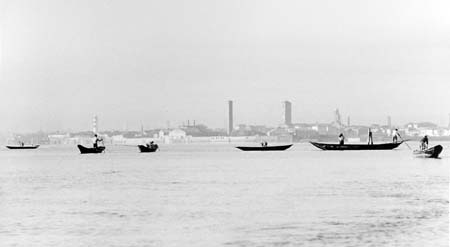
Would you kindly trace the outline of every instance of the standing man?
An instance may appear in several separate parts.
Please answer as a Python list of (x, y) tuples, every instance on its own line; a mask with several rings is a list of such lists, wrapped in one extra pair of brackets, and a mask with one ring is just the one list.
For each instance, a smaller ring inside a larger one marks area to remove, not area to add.
[(104, 141), (100, 138), (99, 138), (97, 134), (93, 135), (95, 136), (95, 141), (94, 139), (93, 147), (96, 148), (98, 147), (98, 143)]
[(426, 134), (420, 141), (420, 149), (423, 150), (427, 149), (428, 147), (428, 137)]
[(401, 138), (400, 134), (399, 133), (397, 127), (393, 132), (393, 143), (397, 143), (398, 141), (399, 136)]
[(339, 145), (344, 145), (344, 142), (345, 138), (343, 134), (342, 133), (340, 134), (338, 140), (339, 138)]
[(369, 128), (368, 134), (369, 136), (368, 141), (368, 145), (373, 145), (373, 138), (371, 129)]

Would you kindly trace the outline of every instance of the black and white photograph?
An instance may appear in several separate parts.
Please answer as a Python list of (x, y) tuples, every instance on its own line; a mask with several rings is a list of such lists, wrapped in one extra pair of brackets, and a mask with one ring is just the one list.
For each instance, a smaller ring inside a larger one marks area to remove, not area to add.
[(280, 0), (0, 0), (0, 247), (344, 247), (449, 247), (450, 147), (450, 1), (446, 0)]

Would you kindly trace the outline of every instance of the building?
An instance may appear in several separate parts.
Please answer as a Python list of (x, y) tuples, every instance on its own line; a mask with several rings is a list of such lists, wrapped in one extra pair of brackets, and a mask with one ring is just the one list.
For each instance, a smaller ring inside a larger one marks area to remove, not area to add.
[(97, 134), (98, 132), (98, 119), (97, 115), (94, 115), (92, 125), (92, 130), (94, 134)]
[(230, 100), (228, 102), (228, 129), (227, 134), (230, 136), (232, 134), (233, 130), (233, 102), (234, 101)]
[(291, 126), (292, 124), (292, 103), (288, 101), (284, 101), (282, 104), (283, 110), (283, 124), (287, 126)]

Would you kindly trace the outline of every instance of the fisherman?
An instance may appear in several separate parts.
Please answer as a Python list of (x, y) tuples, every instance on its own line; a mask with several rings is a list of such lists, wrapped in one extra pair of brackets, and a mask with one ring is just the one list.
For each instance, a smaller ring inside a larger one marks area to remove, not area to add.
[(264, 146), (267, 147), (268, 146), (268, 142), (266, 141), (265, 140)]
[(339, 145), (344, 145), (345, 136), (344, 138), (344, 136), (341, 132), (338, 139), (339, 139)]
[(369, 127), (368, 136), (369, 136), (368, 139), (368, 145), (373, 145), (373, 138), (371, 129)]
[(98, 145), (99, 142), (103, 142), (103, 141), (100, 137), (99, 138), (97, 134), (94, 135), (95, 139), (93, 145), (94, 148), (96, 148), (100, 145)]
[(392, 136), (393, 134), (393, 143), (397, 143), (398, 141), (399, 136), (401, 139), (401, 137), (399, 133), (397, 128), (393, 131)]
[(428, 137), (426, 134), (420, 141), (420, 149), (423, 150), (427, 149), (428, 147)]

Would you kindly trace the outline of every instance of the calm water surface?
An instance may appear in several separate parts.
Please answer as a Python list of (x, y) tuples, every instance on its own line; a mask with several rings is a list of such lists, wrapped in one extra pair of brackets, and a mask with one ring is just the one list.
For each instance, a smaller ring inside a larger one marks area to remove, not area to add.
[(441, 159), (426, 159), (414, 158), (405, 146), (393, 151), (353, 152), (328, 152), (318, 150), (308, 144), (297, 144), (287, 152), (242, 152), (224, 144), (162, 145), (160, 153), (139, 154), (136, 147), (110, 146), (105, 154), (81, 156), (75, 146), (43, 146), (39, 149), (16, 151), (0, 149), (0, 246), (449, 246), (449, 190), (450, 144), (446, 143)]

